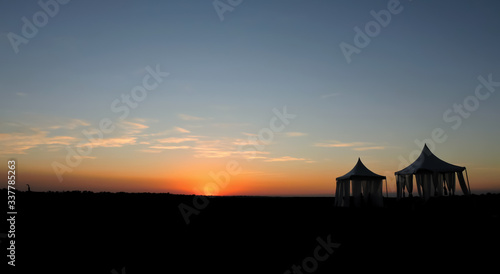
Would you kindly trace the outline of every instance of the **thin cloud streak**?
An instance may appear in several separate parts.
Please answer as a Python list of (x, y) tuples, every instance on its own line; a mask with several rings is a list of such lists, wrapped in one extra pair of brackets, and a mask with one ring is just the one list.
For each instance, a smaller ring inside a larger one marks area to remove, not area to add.
[(83, 126), (90, 126), (90, 123), (86, 121), (79, 119), (71, 119), (71, 120), (62, 124), (58, 125), (50, 126), (49, 129), (68, 129), (72, 130)]
[(303, 158), (299, 158), (288, 156), (282, 156), (284, 157), (274, 158), (269, 158), (263, 161), (268, 162), (278, 162), (295, 161), (307, 161), (308, 159)]
[(174, 130), (178, 131), (176, 132), (185, 133), (190, 133), (192, 132), (188, 130), (180, 127), (174, 127)]
[(309, 135), (307, 133), (299, 132), (287, 132), (284, 134), (288, 137), (298, 137), (305, 136)]
[(135, 137), (116, 137), (118, 138), (114, 138), (98, 139), (99, 140), (94, 139), (90, 142), (85, 143), (77, 146), (78, 147), (83, 147), (87, 145), (89, 143), (91, 144), (93, 148), (102, 147), (122, 147), (128, 145), (135, 145), (138, 143), (136, 142), (137, 138)]
[(26, 154), (28, 149), (34, 148), (43, 145), (52, 145), (52, 149), (56, 145), (69, 145), (77, 139), (70, 136), (56, 136), (50, 137), (48, 136), (49, 132), (47, 131), (41, 131), (37, 129), (31, 129), (35, 132), (33, 134), (19, 133), (0, 133), (0, 154), (8, 155), (9, 154)]
[(180, 143), (194, 141), (198, 141), (198, 139), (197, 138), (187, 137), (168, 137), (170, 138), (157, 139), (156, 141), (160, 143)]
[(332, 140), (321, 143), (317, 143), (313, 145), (317, 147), (334, 148), (350, 148), (353, 150), (357, 151), (378, 150), (383, 150), (387, 148), (384, 146), (376, 146), (375, 147), (373, 143), (363, 142), (342, 142), (335, 140)]
[(154, 149), (169, 150), (182, 149), (190, 149), (193, 147), (187, 146), (167, 146), (158, 145), (154, 146), (150, 146), (149, 148)]
[(371, 143), (360, 142), (356, 142), (344, 143), (339, 141), (333, 140), (329, 141), (325, 142), (327, 143), (317, 143), (313, 146), (320, 147), (335, 147), (339, 148), (340, 147), (346, 147), (363, 146), (368, 145)]

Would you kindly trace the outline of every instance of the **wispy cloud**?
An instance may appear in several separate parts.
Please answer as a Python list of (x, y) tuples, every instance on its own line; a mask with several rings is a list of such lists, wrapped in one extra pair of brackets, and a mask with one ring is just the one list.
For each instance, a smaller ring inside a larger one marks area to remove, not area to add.
[(42, 128), (29, 126), (21, 123), (3, 123), (6, 133), (0, 133), (0, 154), (27, 154), (29, 149), (36, 148), (40, 148), (50, 152), (56, 152), (64, 149), (65, 146), (83, 147), (91, 144), (93, 148), (102, 147), (110, 148), (149, 143), (148, 140), (139, 140), (140, 134), (149, 127), (144, 124), (144, 120), (135, 118), (129, 121), (121, 121), (115, 124), (116, 128), (113, 133), (104, 135), (97, 127), (93, 127), (89, 122), (81, 119), (71, 119), (61, 118), (48, 125), (43, 125)]
[(122, 120), (121, 122), (121, 126), (126, 128), (139, 129), (145, 129), (150, 127), (144, 124), (141, 124), (137, 122), (128, 121)]
[(233, 145), (234, 139), (229, 138), (215, 139), (210, 140), (205, 136), (189, 135), (185, 137), (172, 137), (153, 140), (152, 145), (148, 146), (148, 150), (139, 150), (148, 153), (158, 153), (164, 150), (178, 150), (180, 149), (192, 151), (192, 156), (196, 158), (223, 158), (233, 156), (237, 156), (238, 152), (235, 145)]
[(245, 144), (241, 139), (235, 138), (228, 138), (214, 139), (210, 140), (205, 138), (201, 138), (196, 141), (193, 147), (194, 157), (199, 158), (215, 158), (236, 157), (240, 157), (246, 159), (253, 159), (260, 158), (264, 155), (269, 154), (269, 152), (263, 151), (257, 151), (251, 150), (247, 151), (243, 150), (240, 150), (238, 145), (241, 141)]
[(70, 119), (70, 120), (62, 122), (61, 124), (50, 126), (49, 129), (68, 129), (72, 130), (77, 128), (79, 127), (90, 126), (90, 123), (86, 121), (79, 119)]
[[(279, 157), (269, 157), (270, 152), (266, 151), (260, 151), (250, 145), (248, 140), (241, 138), (234, 138), (228, 137), (216, 138), (207, 136), (189, 135), (182, 134), (173, 137), (163, 138), (151, 138), (148, 146), (136, 151), (147, 153), (159, 153), (166, 150), (186, 150), (195, 158), (207, 158), (212, 159), (232, 157), (233, 158), (240, 158), (250, 160), (259, 160), (269, 162), (305, 161), (312, 163), (311, 159), (293, 157), (289, 156)], [(298, 132), (291, 132), (288, 136), (303, 136), (307, 134)], [(256, 134), (246, 133), (241, 134), (248, 136), (253, 136)]]
[(232, 144), (239, 147), (243, 147), (249, 145), (251, 145), (251, 142), (247, 139), (246, 139), (237, 138), (232, 141)]
[(322, 147), (355, 147), (368, 145), (370, 143), (360, 142), (342, 142), (334, 140), (330, 140), (323, 143), (317, 143), (313, 146)]
[(351, 148), (356, 151), (378, 150), (382, 150), (386, 148), (385, 146), (375, 145), (373, 143), (365, 142), (342, 142), (335, 140), (331, 140), (320, 143), (317, 143), (313, 145), (317, 147), (338, 148)]
[(231, 140), (227, 138), (222, 139), (208, 140), (198, 140), (193, 148), (195, 151), (194, 157), (199, 158), (221, 158), (233, 156), (236, 151), (236, 147), (231, 144)]
[(173, 128), (165, 130), (158, 132), (147, 134), (147, 136), (151, 136), (152, 137), (170, 135), (180, 133), (190, 133), (192, 132), (184, 128), (178, 127), (173, 127)]
[(178, 131), (176, 132), (184, 133), (188, 133), (192, 132), (188, 130), (180, 127), (174, 127), (174, 130)]
[(144, 124), (143, 124), (141, 120), (137, 120), (129, 121), (123, 120), (118, 123), (117, 122), (117, 126), (120, 130), (116, 130), (116, 134), (128, 136), (132, 136), (137, 135), (141, 133), (145, 130), (149, 128), (149, 126)]
[(268, 157), (263, 155), (268, 155), (271, 153), (267, 151), (255, 151), (249, 150), (251, 151), (238, 151), (238, 154), (241, 156), (245, 159), (249, 160), (260, 159), (268, 159)]
[(156, 140), (157, 142), (162, 143), (179, 143), (191, 141), (195, 141), (199, 140), (197, 138), (189, 137), (168, 137), (170, 138), (165, 138)]
[(184, 149), (190, 149), (193, 147), (187, 146), (170, 146), (158, 145), (154, 145), (156, 146), (151, 146), (148, 148), (153, 149), (159, 150), (157, 149), (163, 150), (167, 150)]
[(296, 137), (305, 136), (309, 135), (307, 133), (299, 132), (287, 132), (284, 134), (288, 137)]
[(93, 148), (102, 147), (122, 147), (128, 145), (135, 145), (137, 144), (136, 139), (138, 138), (134, 137), (117, 137), (115, 138), (94, 139), (93, 139), (89, 142), (80, 144), (79, 146), (82, 147), (88, 144), (89, 143), (91, 144)]
[(42, 131), (32, 127), (31, 132), (27, 132), (19, 133), (21, 132), (11, 133), (0, 133), (0, 154), (26, 154), (28, 149), (34, 148), (43, 145), (50, 145), (51, 149), (57, 148), (57, 145), (69, 145), (77, 139), (75, 137), (67, 136), (54, 136), (50, 137), (48, 136), (49, 132), (47, 131)]
[(307, 161), (308, 159), (303, 158), (299, 158), (288, 156), (282, 156), (284, 157), (274, 158), (269, 158), (263, 161), (268, 162), (277, 162), (294, 161)]

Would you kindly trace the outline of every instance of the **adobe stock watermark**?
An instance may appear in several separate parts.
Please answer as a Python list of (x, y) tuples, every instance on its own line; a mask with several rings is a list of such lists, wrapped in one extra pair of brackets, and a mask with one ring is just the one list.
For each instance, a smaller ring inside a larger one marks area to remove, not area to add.
[(19, 46), (22, 44), (26, 44), (37, 35), (39, 30), (47, 25), (49, 21), (49, 18), (53, 18), (59, 13), (61, 5), (65, 5), (71, 1), (69, 0), (40, 0), (37, 2), (41, 9), (33, 14), (31, 17), (31, 20), (24, 16), (21, 19), (23, 25), (21, 28), (21, 36), (13, 32), (8, 32), (7, 37), (15, 53), (18, 54), (19, 52)]
[[(81, 131), (86, 140), (81, 141), (74, 147), (66, 146), (67, 154), (65, 158), (65, 164), (55, 161), (51, 165), (59, 181), (62, 182), (64, 173), (69, 172), (81, 164), (84, 158), (90, 155), (93, 149), (93, 143), (98, 143), (102, 141), (105, 134), (111, 134), (116, 128), (116, 124), (108, 117), (100, 119), (98, 128), (85, 129)], [(118, 118), (116, 122), (126, 119), (129, 115), (131, 110), (137, 108), (140, 102), (145, 100), (149, 91), (155, 90), (164, 80), (170, 74), (160, 70), (160, 65), (157, 64), (154, 70), (150, 65), (146, 67), (147, 74), (142, 79), (142, 84), (132, 88), (129, 93), (121, 94), (120, 98), (112, 101), (110, 105), (110, 110), (116, 114), (121, 114)]]
[(216, 0), (212, 2), (214, 8), (221, 22), (224, 21), (224, 13), (229, 12), (233, 12), (237, 6), (238, 6), (244, 1), (242, 0)]
[(386, 28), (390, 24), (393, 15), (400, 14), (404, 9), (399, 0), (389, 0), (387, 3), (387, 8), (379, 11), (371, 10), (370, 13), (374, 20), (368, 21), (365, 25), (363, 29), (357, 26), (353, 29), (355, 33), (353, 40), (353, 45), (342, 41), (339, 45), (342, 52), (348, 64), (352, 63), (351, 55), (355, 53), (356, 54), (360, 54), (362, 50), (370, 44), (372, 39), (381, 34), (382, 28)]
[[(493, 76), (490, 72), (487, 77), (481, 76), (477, 77), (479, 83), (472, 94), (464, 98), (461, 103), (455, 103), (443, 113), (442, 118), (444, 122), (449, 123), (452, 130), (455, 131), (460, 128), (464, 120), (469, 118), (473, 113), (479, 109), (481, 102), (487, 100), (496, 90), (496, 88), (500, 87), (500, 82), (496, 82), (493, 80)], [(404, 158), (401, 154), (399, 157), (400, 163), (399, 169), (404, 168), (417, 159), (420, 154), (421, 150), (426, 143), (431, 151), (435, 150), (436, 144), (440, 144), (446, 141), (448, 137), (446, 130), (440, 127), (436, 127), (430, 132), (430, 137), (423, 140), (415, 139), (414, 141), (418, 148), (414, 150), (409, 154), (408, 158)]]
[[(239, 175), (243, 170), (239, 162), (235, 160), (229, 160), (225, 166), (225, 170), (220, 171), (217, 173), (209, 172), (209, 177), (213, 180), (204, 185), (203, 191), (204, 195), (194, 195), (191, 206), (181, 202), (178, 207), (187, 225), (190, 223), (190, 219), (192, 215), (197, 215), (208, 206), (209, 200), (206, 196), (216, 195), (230, 183), (231, 177)], [(269, 120), (269, 127), (262, 127), (255, 136), (248, 136), (248, 143), (245, 145), (238, 145), (238, 151), (243, 155), (250, 155), (251, 157), (247, 158), (247, 161), (251, 161), (256, 155), (258, 151), (263, 151), (266, 145), (271, 144), (274, 139), (275, 134), (284, 130), (297, 115), (288, 113), (285, 105), (282, 112), (276, 108), (273, 109), (274, 116)], [(198, 189), (193, 189), (199, 193)]]
[(318, 243), (316, 247), (313, 252), (313, 256), (308, 257), (304, 258), (301, 264), (297, 265), (292, 265), (291, 270), (286, 270), (283, 274), (303, 274), (302, 269), (307, 273), (312, 273), (316, 271), (319, 267), (319, 263), (327, 260), (335, 251), (335, 249), (339, 248), (341, 244), (339, 243), (335, 243), (331, 241), (331, 235), (326, 236), (326, 241), (319, 237), (316, 239)]

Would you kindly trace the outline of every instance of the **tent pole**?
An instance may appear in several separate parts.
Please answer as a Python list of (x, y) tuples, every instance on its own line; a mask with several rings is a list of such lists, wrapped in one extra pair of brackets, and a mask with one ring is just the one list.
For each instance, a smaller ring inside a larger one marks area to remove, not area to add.
[(471, 193), (469, 181), (467, 169), (465, 168), (466, 175), (468, 187), (469, 195), (473, 194)]
[(388, 186), (387, 179), (385, 179), (386, 183), (386, 198), (388, 198)]
[(401, 197), (399, 195), (399, 191), (398, 184), (397, 175), (395, 174), (396, 189), (396, 193), (397, 199), (398, 201)]

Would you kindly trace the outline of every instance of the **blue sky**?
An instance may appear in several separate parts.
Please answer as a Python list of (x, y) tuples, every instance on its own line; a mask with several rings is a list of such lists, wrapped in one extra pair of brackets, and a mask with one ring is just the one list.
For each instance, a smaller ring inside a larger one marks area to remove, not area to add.
[[(196, 150), (212, 141), (229, 150), (234, 148), (234, 144), (268, 126), (274, 108), (281, 109), (285, 106), (298, 117), (264, 149), (267, 159), (283, 159), (282, 166), (273, 167), (263, 158), (247, 164), (249, 171), (268, 174), (293, 170), (318, 176), (316, 184), (326, 187), (334, 177), (346, 173), (360, 156), (374, 172), (395, 172), (399, 166), (398, 156), (406, 157), (418, 147), (413, 140), (429, 138), (433, 129), (442, 128), (449, 138), (434, 149), (445, 160), (468, 166), (483, 188), (499, 188), (492, 180), (498, 176), (499, 98), (493, 91), (455, 131), (451, 126), (455, 123), (443, 121), (443, 113), (473, 94), (481, 76), (500, 82), (500, 19), (498, 15), (500, 4), (494, 1), (399, 1), (399, 14), (392, 14), (390, 22), (348, 63), (339, 46), (343, 42), (354, 45), (355, 27), (361, 28), (374, 19), (369, 11), (387, 10), (389, 1), (245, 1), (224, 13), (222, 22), (211, 1), (74, 1), (58, 5), (59, 9), (27, 44), (20, 44), (17, 55), (8, 37), (10, 32), (22, 36), (23, 16), (33, 22), (33, 15), (43, 9), (36, 1), (18, 1), (0, 4), (0, 89), (3, 99), (0, 103), (0, 112), (4, 147), (19, 148), (3, 153), (2, 157), (17, 157), (51, 174), (50, 162), (64, 157), (64, 146), (74, 146), (82, 137), (81, 130), (87, 127), (97, 127), (100, 119), (107, 117), (122, 126), (106, 138), (135, 138), (133, 142), (119, 145), (122, 151), (104, 147), (93, 152), (93, 163), (111, 162), (115, 154), (133, 163), (135, 159), (152, 156), (169, 161), (181, 158), (203, 164)], [(109, 105), (141, 83), (147, 67), (158, 66), (169, 75), (121, 122)], [(189, 147), (153, 153), (151, 137), (165, 132), (165, 137), (189, 138), (177, 146)], [(24, 138), (44, 136), (32, 144), (16, 144), (13, 136)], [(95, 166), (86, 163), (74, 169), (92, 171)], [(217, 163), (213, 158), (206, 158), (208, 166)], [(227, 161), (226, 156), (221, 156), (220, 163)], [(120, 170), (119, 164), (108, 169)]]

